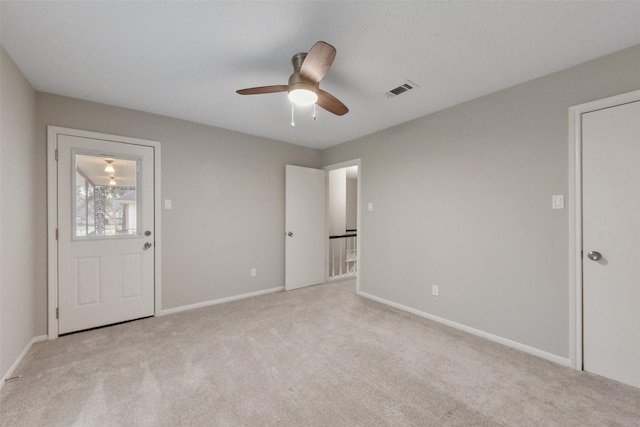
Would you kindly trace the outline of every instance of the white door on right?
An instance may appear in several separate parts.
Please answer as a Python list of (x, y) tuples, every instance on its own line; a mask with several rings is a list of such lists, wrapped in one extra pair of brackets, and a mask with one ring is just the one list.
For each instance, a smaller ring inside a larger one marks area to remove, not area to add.
[(582, 115), (583, 209), (583, 354), (584, 370), (640, 388), (640, 101), (586, 113)]

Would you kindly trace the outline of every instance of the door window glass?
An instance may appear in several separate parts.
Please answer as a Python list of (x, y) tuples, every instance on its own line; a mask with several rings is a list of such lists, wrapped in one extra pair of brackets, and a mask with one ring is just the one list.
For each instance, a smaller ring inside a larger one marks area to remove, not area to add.
[(138, 178), (139, 160), (82, 153), (74, 153), (75, 174), (74, 179), (74, 206), (75, 218), (73, 222), (74, 238), (104, 238), (134, 236), (138, 236), (139, 210)]

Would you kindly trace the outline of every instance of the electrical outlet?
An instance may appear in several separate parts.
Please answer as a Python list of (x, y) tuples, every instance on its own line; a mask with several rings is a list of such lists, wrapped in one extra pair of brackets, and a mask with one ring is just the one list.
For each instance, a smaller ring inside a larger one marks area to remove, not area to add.
[(257, 273), (257, 272), (256, 268), (251, 268), (251, 272), (250, 273), (251, 277), (256, 277)]
[(438, 296), (439, 294), (439, 289), (438, 285), (432, 285), (432, 295), (434, 296)]

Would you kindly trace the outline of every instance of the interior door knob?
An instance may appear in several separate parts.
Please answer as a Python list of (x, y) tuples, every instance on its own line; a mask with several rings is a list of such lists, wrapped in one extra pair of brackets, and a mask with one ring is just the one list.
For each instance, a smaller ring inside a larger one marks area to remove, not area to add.
[(143, 250), (147, 250), (152, 247), (152, 244), (150, 242), (146, 242), (143, 247)]
[(587, 255), (588, 258), (593, 261), (597, 261), (601, 259), (602, 258), (602, 254), (596, 251), (589, 251)]
[(290, 237), (293, 237), (293, 232), (290, 231), (286, 234)]

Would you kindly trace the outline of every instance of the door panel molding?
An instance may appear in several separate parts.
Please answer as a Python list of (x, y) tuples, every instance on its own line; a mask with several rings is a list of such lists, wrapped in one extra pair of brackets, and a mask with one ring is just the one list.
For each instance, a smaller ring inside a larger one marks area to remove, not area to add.
[(583, 308), (582, 304), (583, 298), (582, 248), (583, 244), (582, 227), (582, 138), (582, 115), (591, 112), (633, 102), (640, 101), (640, 90), (626, 93), (570, 107), (569, 112), (569, 220), (569, 280), (570, 302), (570, 355), (571, 367), (577, 370), (583, 370)]
[(58, 135), (64, 135), (110, 141), (126, 144), (151, 147), (153, 151), (154, 177), (154, 213), (155, 231), (154, 294), (154, 310), (156, 315), (161, 314), (161, 195), (161, 144), (157, 141), (100, 133), (49, 125), (47, 130), (47, 236), (48, 270), (47, 274), (48, 300), (47, 304), (48, 312), (48, 339), (54, 339), (58, 337), (58, 325), (57, 312), (59, 295), (58, 294), (58, 252), (57, 247), (58, 207), (57, 146)]

